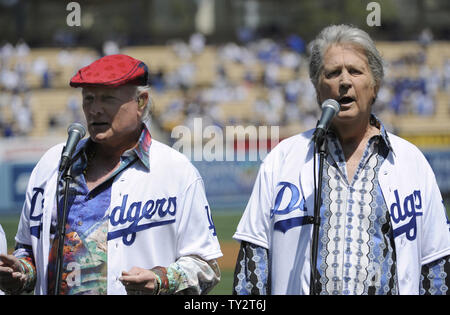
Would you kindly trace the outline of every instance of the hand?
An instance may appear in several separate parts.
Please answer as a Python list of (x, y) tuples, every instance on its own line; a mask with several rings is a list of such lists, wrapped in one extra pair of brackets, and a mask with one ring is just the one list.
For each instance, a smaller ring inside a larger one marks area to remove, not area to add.
[(137, 267), (133, 267), (132, 269), (127, 272), (125, 271), (122, 272), (122, 276), (119, 280), (124, 284), (127, 294), (132, 295), (152, 295), (157, 294), (159, 287), (157, 277), (154, 272), (150, 270)]
[(19, 260), (15, 256), (11, 255), (6, 255), (0, 254), (0, 289), (6, 292), (19, 293), (24, 286), (27, 279), (27, 275), (23, 271), (22, 265)]

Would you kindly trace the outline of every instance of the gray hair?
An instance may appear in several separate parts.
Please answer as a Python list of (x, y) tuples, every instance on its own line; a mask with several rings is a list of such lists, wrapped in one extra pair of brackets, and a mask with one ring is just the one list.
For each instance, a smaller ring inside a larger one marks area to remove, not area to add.
[(147, 102), (145, 105), (145, 108), (141, 119), (143, 123), (144, 123), (149, 126), (149, 125), (151, 118), (151, 109), (153, 104), (150, 91), (151, 91), (151, 87), (148, 85), (144, 85), (146, 86), (137, 86), (136, 91), (136, 99), (141, 93), (146, 92), (148, 93), (148, 97)]
[(323, 67), (323, 58), (326, 51), (332, 44), (352, 44), (362, 48), (368, 60), (368, 65), (371, 71), (376, 88), (380, 86), (384, 76), (383, 60), (373, 41), (366, 32), (358, 28), (348, 25), (333, 25), (324, 28), (316, 38), (309, 45), (310, 56), (309, 71), (310, 78), (315, 88), (317, 88)]

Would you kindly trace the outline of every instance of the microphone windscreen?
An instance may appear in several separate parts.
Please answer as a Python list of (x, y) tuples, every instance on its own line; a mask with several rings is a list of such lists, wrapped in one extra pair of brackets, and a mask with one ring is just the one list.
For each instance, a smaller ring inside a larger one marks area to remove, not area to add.
[(336, 112), (336, 114), (339, 113), (341, 105), (340, 107), (340, 103), (333, 99), (328, 99), (323, 102), (321, 107), (323, 111), (326, 107), (330, 107), (333, 108)]
[(86, 134), (86, 130), (84, 126), (82, 124), (78, 123), (72, 123), (68, 128), (67, 130), (68, 134), (69, 134), (74, 131), (78, 131), (76, 132), (80, 133), (80, 139), (84, 137)]

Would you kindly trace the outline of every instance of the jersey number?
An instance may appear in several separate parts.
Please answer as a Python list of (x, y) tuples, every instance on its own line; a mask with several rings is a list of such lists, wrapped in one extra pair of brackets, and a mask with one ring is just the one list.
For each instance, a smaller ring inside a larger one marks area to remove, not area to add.
[(208, 228), (213, 231), (213, 236), (217, 236), (216, 231), (214, 223), (212, 219), (211, 213), (208, 206), (205, 206), (206, 214), (207, 212), (207, 217), (209, 222), (209, 226)]

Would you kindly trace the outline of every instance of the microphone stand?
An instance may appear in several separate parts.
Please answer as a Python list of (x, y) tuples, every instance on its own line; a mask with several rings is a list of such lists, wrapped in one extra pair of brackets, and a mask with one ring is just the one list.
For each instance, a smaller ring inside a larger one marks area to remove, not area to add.
[[(69, 188), (70, 184), (73, 180), (72, 171), (72, 163), (71, 163), (62, 171), (60, 180), (63, 178), (64, 182), (63, 208), (61, 217), (59, 217), (60, 212), (58, 208), (58, 245), (56, 261), (56, 268), (55, 289), (54, 294), (59, 295), (61, 287), (62, 274), (63, 262), (63, 251), (65, 239), (68, 210)], [(56, 203), (59, 205), (59, 202)], [(58, 195), (58, 188), (57, 193)]]
[[(316, 268), (317, 266), (318, 246), (319, 238), (319, 232), (321, 219), (320, 216), (320, 209), (322, 202), (322, 182), (323, 168), (324, 162), (326, 155), (326, 143), (327, 143), (325, 134), (321, 134), (320, 136), (315, 137), (315, 146), (314, 148), (315, 152), (319, 153), (319, 163), (318, 182), (318, 186), (315, 187), (314, 202), (313, 232), (312, 244), (311, 253), (311, 264), (310, 287), (310, 295), (319, 295), (317, 284), (319, 278), (318, 273)], [(314, 154), (314, 159), (316, 158), (316, 154)], [(315, 173), (315, 166), (314, 171)]]

